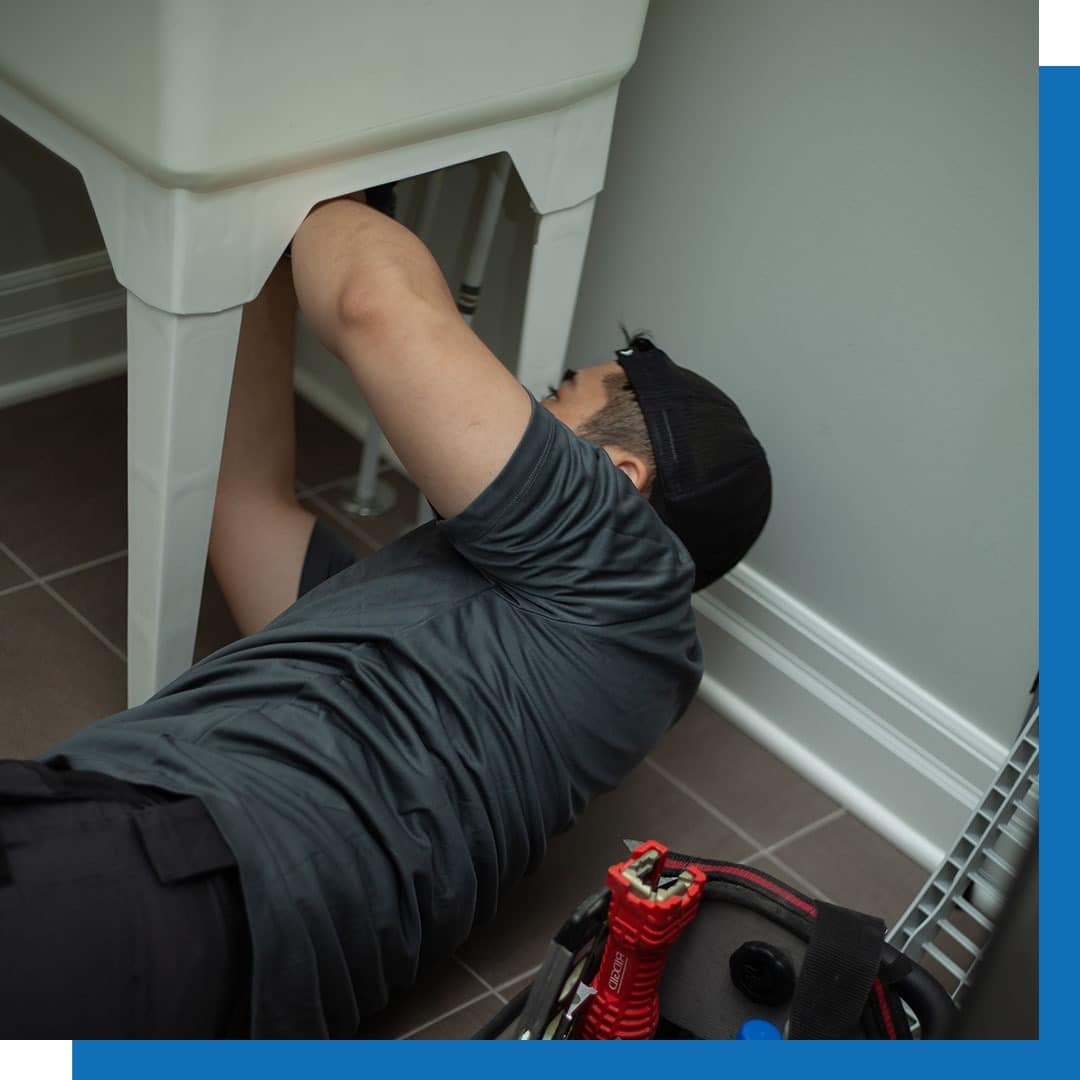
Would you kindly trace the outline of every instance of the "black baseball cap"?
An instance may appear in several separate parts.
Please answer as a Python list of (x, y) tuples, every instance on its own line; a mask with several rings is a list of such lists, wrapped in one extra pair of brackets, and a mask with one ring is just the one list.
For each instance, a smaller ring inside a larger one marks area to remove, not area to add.
[(637, 335), (615, 353), (642, 408), (653, 450), (656, 470), (650, 501), (658, 514), (686, 546), (696, 566), (694, 590), (702, 589), (722, 576), (743, 558), (763, 530), (771, 508), (771, 473), (765, 452), (733, 400), (702, 376), (676, 364), (646, 336)]

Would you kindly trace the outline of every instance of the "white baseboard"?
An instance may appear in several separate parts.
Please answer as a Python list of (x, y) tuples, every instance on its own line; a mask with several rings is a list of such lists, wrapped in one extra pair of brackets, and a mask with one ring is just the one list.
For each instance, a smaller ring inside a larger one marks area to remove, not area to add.
[(0, 275), (0, 340), (123, 307), (126, 293), (116, 282), (106, 253), (102, 251), (56, 261)]
[(127, 361), (126, 352), (112, 355), (57, 368), (36, 376), (31, 376), (0, 385), (0, 408), (43, 397), (66, 390), (96, 382), (122, 374), (126, 371)]
[(294, 383), (297, 393), (312, 406), (334, 421), (347, 432), (362, 441), (366, 439), (371, 423), (370, 415), (355, 398), (348, 399), (341, 395), (316, 373), (306, 368), (297, 366), (294, 375)]
[(0, 408), (114, 375), (124, 370), (124, 318), (125, 292), (116, 281), (106, 252), (97, 251), (0, 275)]
[(751, 568), (742, 565), (709, 591), (694, 597), (707, 668), (700, 695), (713, 707), (926, 868), (934, 869), (953, 843), (1008, 751), (923, 689)]
[(105, 272), (111, 273), (111, 264), (105, 249), (41, 264), (0, 275), (0, 298), (7, 298), (19, 293), (26, 293), (33, 289), (54, 284), (61, 281), (87, 277)]

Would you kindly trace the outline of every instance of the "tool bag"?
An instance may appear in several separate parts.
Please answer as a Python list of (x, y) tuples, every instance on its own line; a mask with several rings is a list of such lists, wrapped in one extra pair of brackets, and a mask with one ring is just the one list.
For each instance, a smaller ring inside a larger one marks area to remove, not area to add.
[[(692, 865), (705, 874), (698, 912), (671, 947), (659, 986), (659, 1020), (654, 1039), (711, 1039), (760, 1038), (762, 1030), (791, 1039), (911, 1039), (914, 1033), (904, 1003), (917, 1019), (921, 1039), (948, 1037), (956, 1019), (956, 1008), (944, 989), (927, 971), (886, 944), (883, 920), (811, 898), (755, 867), (665, 852), (661, 884)], [(588, 986), (598, 969), (607, 931), (608, 889), (586, 899), (555, 936), (537, 979), (476, 1034), (476, 1038), (574, 1038), (574, 1014), (588, 997)]]

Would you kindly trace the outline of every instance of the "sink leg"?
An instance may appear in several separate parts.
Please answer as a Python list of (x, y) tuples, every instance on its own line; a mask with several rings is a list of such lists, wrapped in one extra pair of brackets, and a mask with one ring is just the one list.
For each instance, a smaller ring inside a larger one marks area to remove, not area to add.
[(128, 704), (139, 704), (191, 665), (206, 562), (208, 542), (242, 310), (240, 306), (209, 315), (176, 315), (151, 307), (129, 292), (127, 302), (128, 360), (128, 519), (129, 523), (128, 664)]
[(556, 382), (562, 373), (587, 245), (595, 200), (594, 196), (577, 205), (538, 217), (529, 275), (520, 343), (517, 373), (519, 380), (539, 398), (544, 397), (548, 383)]

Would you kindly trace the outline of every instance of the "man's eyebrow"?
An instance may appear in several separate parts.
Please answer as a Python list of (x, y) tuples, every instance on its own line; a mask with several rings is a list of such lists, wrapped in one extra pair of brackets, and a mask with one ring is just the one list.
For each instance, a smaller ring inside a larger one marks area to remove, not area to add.
[(564, 374), (561, 381), (566, 382), (564, 381), (572, 380), (576, 377), (578, 373), (576, 370), (568, 368)]

